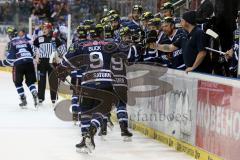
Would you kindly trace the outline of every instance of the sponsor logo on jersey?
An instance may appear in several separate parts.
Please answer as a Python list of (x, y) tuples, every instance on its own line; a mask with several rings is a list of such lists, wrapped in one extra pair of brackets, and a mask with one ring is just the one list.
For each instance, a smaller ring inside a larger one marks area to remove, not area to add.
[(22, 48), (26, 48), (27, 46), (27, 44), (20, 44), (16, 45), (16, 47), (17, 49)]
[(84, 48), (85, 47), (100, 45), (106, 45), (112, 42), (100, 41), (95, 41), (93, 42), (84, 43), (82, 44)]

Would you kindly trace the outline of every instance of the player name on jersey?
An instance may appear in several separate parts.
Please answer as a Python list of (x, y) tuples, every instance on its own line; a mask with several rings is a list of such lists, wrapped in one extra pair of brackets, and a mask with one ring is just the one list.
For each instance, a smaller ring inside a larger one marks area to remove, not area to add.
[(99, 69), (101, 70), (96, 70), (90, 71), (83, 73), (83, 79), (82, 84), (89, 83), (89, 82), (104, 81), (115, 81), (114, 78), (113, 73), (109, 70)]

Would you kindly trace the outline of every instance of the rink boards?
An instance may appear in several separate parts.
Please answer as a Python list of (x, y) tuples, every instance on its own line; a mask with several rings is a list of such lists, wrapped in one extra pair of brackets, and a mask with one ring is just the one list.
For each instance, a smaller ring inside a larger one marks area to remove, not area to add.
[[(133, 106), (132, 101), (128, 108), (131, 127), (141, 132), (148, 136), (158, 140), (180, 151), (184, 152), (193, 157), (200, 160), (217, 160), (221, 159), (230, 160), (238, 160), (240, 144), (240, 111), (239, 107), (240, 101), (240, 86), (239, 81), (224, 77), (219, 77), (208, 75), (193, 73), (186, 74), (186, 72), (169, 69), (166, 70), (159, 67), (145, 67), (140, 65), (135, 67), (136, 72), (129, 72), (129, 95), (128, 99), (135, 102)], [(136, 83), (141, 90), (141, 93), (136, 93)], [(134, 84), (131, 84), (132, 78), (134, 79)], [(150, 87), (149, 84), (155, 84)], [(136, 77), (138, 78), (139, 82), (137, 82)], [(151, 77), (146, 79), (146, 76)], [(141, 72), (146, 74), (139, 74)], [(155, 72), (162, 72), (160, 74)]]

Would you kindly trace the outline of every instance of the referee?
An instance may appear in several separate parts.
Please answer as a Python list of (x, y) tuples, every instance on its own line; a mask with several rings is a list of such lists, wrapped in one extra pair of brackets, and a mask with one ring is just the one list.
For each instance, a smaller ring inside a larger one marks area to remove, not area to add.
[[(48, 80), (53, 70), (49, 62), (51, 56), (55, 50), (57, 50), (58, 56), (61, 57), (66, 51), (66, 45), (62, 43), (60, 39), (53, 37), (53, 27), (51, 23), (44, 23), (43, 28), (43, 35), (36, 38), (33, 43), (34, 49), (36, 53), (37, 64), (38, 78), (38, 93), (39, 103), (41, 104), (45, 99), (46, 79), (48, 73)], [(57, 96), (56, 89), (52, 89), (51, 83), (49, 83), (51, 88), (50, 92), (51, 98), (52, 103), (54, 104), (57, 98)], [(58, 83), (57, 78), (55, 84), (57, 84)]]

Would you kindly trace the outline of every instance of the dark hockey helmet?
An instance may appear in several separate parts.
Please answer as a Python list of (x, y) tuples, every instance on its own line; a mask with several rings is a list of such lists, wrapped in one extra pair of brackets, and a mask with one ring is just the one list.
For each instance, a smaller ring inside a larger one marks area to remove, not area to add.
[(90, 25), (90, 26), (94, 24), (94, 21), (92, 20), (85, 20), (83, 23), (83, 25)]
[(118, 14), (116, 10), (109, 10), (107, 14), (107, 16), (110, 16), (114, 14)]
[(149, 20), (150, 25), (159, 26), (161, 25), (161, 19), (159, 18), (154, 18)]
[(106, 25), (109, 24), (110, 20), (110, 18), (109, 17), (105, 17), (101, 19), (101, 23), (102, 25)]
[(85, 28), (85, 26), (81, 25), (80, 24), (77, 28), (77, 32), (79, 36), (79, 38), (86, 38), (87, 36), (87, 32)]
[(89, 30), (89, 34), (91, 38), (95, 38), (100, 37), (103, 32), (103, 28), (101, 24), (96, 24), (98, 25), (92, 25)]
[(7, 27), (7, 30), (6, 31), (10, 39), (11, 39), (17, 36), (18, 34), (17, 29), (13, 27)]
[(172, 3), (171, 2), (167, 2), (165, 3), (164, 3), (161, 9), (164, 10), (169, 10), (174, 11), (174, 8)]
[(140, 5), (134, 5), (132, 9), (132, 11), (138, 11), (139, 14), (142, 14), (143, 10), (143, 7)]
[(120, 18), (119, 14), (114, 14), (110, 16), (110, 21), (119, 21), (120, 19)]
[(88, 32), (89, 32), (90, 37), (94, 38), (97, 37), (96, 27), (94, 26), (92, 26), (90, 27)]
[(141, 15), (141, 19), (142, 21), (147, 20), (154, 18), (153, 14), (150, 12), (144, 12), (142, 16)]
[(130, 31), (129, 27), (122, 27), (119, 32), (120, 32), (120, 36), (123, 37), (121, 36), (131, 35), (131, 29)]
[(104, 34), (105, 38), (112, 38), (113, 37), (113, 33), (114, 33), (111, 25), (105, 25), (104, 28)]

